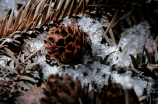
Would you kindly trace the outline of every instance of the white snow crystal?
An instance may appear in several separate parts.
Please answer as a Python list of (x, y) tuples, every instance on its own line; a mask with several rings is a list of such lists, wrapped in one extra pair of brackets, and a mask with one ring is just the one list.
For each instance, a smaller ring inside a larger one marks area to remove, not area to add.
[(11, 58), (3, 55), (0, 55), (0, 66), (4, 67), (5, 69), (6, 65), (5, 67), (6, 63), (7, 62), (11, 60)]
[[(149, 28), (150, 28), (149, 24), (147, 22), (143, 22), (139, 24), (126, 30), (127, 31), (123, 32), (120, 40), (116, 49), (115, 50), (116, 52), (111, 54), (108, 60), (111, 62), (111, 66), (113, 64), (117, 64), (119, 66), (126, 67), (124, 66), (128, 67), (130, 65), (131, 61), (129, 54), (134, 55), (137, 49), (137, 53), (142, 53), (143, 47), (145, 44), (145, 38), (148, 39), (149, 42), (152, 48), (153, 48), (153, 45), (154, 41), (155, 40), (151, 39), (150, 34)], [(123, 58), (121, 59), (124, 60), (120, 63), (118, 63), (118, 60), (117, 60), (121, 53), (120, 51), (119, 53), (119, 49), (121, 46), (122, 50), (130, 40), (131, 40), (131, 41), (128, 47), (127, 52)]]
[[(92, 83), (94, 81), (99, 85), (103, 86), (105, 80), (104, 79), (103, 75), (111, 73), (109, 72), (110, 68), (110, 67), (106, 65), (99, 63), (101, 62), (95, 61), (90, 65), (88, 66), (85, 65), (81, 66), (77, 69), (75, 71), (75, 69), (71, 67), (72, 68), (67, 68), (63, 71), (61, 72), (63, 73), (67, 73), (69, 75), (73, 75), (74, 79), (77, 77), (81, 78), (82, 80), (82, 85), (85, 85), (83, 84), (87, 85), (88, 83)], [(95, 74), (94, 76), (92, 75)], [(84, 74), (86, 75), (83, 75)]]
[(31, 0), (21, 0), (23, 4), (25, 4), (29, 2)]
[[(99, 55), (108, 54), (114, 51), (114, 49), (113, 51), (114, 47), (108, 47), (107, 45), (103, 44), (101, 44), (103, 32), (101, 28), (104, 26), (105, 28), (106, 26), (105, 21), (106, 20), (102, 18), (101, 17), (100, 22), (98, 18), (94, 19), (85, 14), (84, 14), (82, 18), (77, 20), (78, 24), (81, 27), (79, 28), (84, 30), (84, 32), (86, 32), (89, 36), (90, 38), (92, 43), (91, 48), (92, 46), (92, 53), (96, 55)], [(108, 49), (110, 50), (107, 50)]]
[(0, 18), (2, 16), (5, 10), (13, 9), (12, 10), (14, 9), (15, 17), (18, 13), (16, 2), (18, 0), (0, 0)]
[(42, 71), (44, 74), (45, 79), (46, 78), (50, 76), (52, 74), (57, 74), (59, 70), (59, 66), (58, 68), (55, 64), (53, 67), (48, 64), (45, 64), (43, 68), (42, 67)]
[(42, 56), (39, 55), (34, 58), (32, 59), (35, 61), (41, 64), (42, 65), (46, 64), (46, 59), (45, 55), (40, 55)]
[[(43, 32), (42, 34), (39, 35), (37, 37), (30, 40), (28, 39), (25, 41), (28, 42), (26, 44), (28, 44), (30, 47), (31, 50), (29, 51), (34, 52), (40, 49), (41, 49), (41, 51), (43, 51), (44, 54), (44, 39), (46, 34), (46, 32)], [(42, 48), (42, 49), (41, 49)]]
[(113, 82), (119, 83), (125, 88), (129, 87), (130, 86), (132, 86), (129, 84), (133, 84), (132, 85), (137, 96), (140, 97), (143, 93), (143, 92), (147, 85), (147, 81), (143, 80), (138, 77), (130, 78), (128, 84), (127, 86), (127, 84), (126, 79), (127, 81), (127, 75), (131, 74), (130, 73), (128, 70), (127, 72), (123, 74), (119, 74), (116, 72), (112, 72), (111, 74), (111, 78)]
[(13, 68), (15, 67), (14, 62), (15, 64), (15, 61), (9, 57), (4, 55), (0, 55), (0, 67), (6, 68), (8, 66), (7, 63), (7, 62), (11, 61), (9, 64), (10, 67)]
[(44, 75), (44, 78), (48, 78), (51, 74), (57, 74), (59, 71), (59, 66), (58, 68), (55, 64), (53, 67), (46, 63), (46, 59), (45, 55), (40, 55), (42, 56), (39, 55), (37, 56), (33, 59), (33, 60), (39, 63), (41, 63), (39, 64), (43, 66), (42, 71)]
[(0, 66), (2, 66), (3, 68), (7, 67), (5, 66), (6, 64), (5, 60), (0, 59)]

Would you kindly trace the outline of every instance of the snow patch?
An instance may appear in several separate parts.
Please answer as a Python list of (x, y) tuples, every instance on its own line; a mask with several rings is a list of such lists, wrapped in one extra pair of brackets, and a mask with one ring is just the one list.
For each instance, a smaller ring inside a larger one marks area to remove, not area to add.
[(129, 77), (129, 74), (132, 72), (128, 71), (126, 73), (122, 74), (118, 74), (118, 73), (114, 71), (114, 72), (111, 73), (111, 78), (112, 82), (120, 83), (124, 88), (128, 88), (132, 86), (133, 86), (135, 92), (138, 97), (142, 95), (143, 95), (144, 88), (148, 87), (147, 86), (147, 81), (146, 81), (142, 79), (139, 79), (141, 78), (137, 76), (137, 77), (132, 78), (128, 78), (128, 83), (127, 81), (127, 77)]
[[(130, 28), (126, 29), (126, 31), (122, 33), (121, 38), (116, 49), (115, 50), (116, 52), (111, 54), (109, 58), (110, 59), (108, 59), (111, 64), (111, 65), (116, 64), (118, 65), (116, 66), (127, 67), (130, 65), (131, 61), (129, 54), (130, 54), (135, 56), (135, 52), (139, 54), (142, 54), (143, 48), (143, 46), (147, 47), (145, 43), (145, 39), (147, 39), (152, 49), (153, 49), (153, 45), (154, 41), (150, 35), (150, 27), (148, 23), (149, 22), (143, 22)], [(123, 49), (130, 40), (131, 40), (131, 41), (127, 49), (127, 51), (123, 58), (120, 60), (124, 60), (122, 61), (120, 62), (122, 63), (118, 63), (118, 58), (120, 57), (121, 53), (119, 50), (119, 48)]]

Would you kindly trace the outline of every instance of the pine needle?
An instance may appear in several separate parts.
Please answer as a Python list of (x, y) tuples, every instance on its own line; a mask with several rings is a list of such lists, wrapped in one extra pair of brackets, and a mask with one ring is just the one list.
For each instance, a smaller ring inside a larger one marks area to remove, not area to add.
[(13, 69), (11, 70), (10, 71), (10, 72), (3, 76), (2, 79), (3, 79), (10, 74), (15, 70), (17, 70), (18, 67), (23, 64), (29, 59), (34, 56), (37, 52), (39, 52), (42, 48), (38, 50), (33, 53), (29, 56), (21, 63)]

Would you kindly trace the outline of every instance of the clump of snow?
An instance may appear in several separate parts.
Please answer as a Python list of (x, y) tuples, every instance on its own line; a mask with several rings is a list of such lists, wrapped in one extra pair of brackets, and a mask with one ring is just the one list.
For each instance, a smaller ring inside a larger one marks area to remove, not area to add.
[(46, 64), (46, 59), (45, 55), (39, 55), (34, 58), (33, 59), (34, 61), (39, 63), (43, 65)]
[(123, 85), (124, 89), (131, 89), (133, 87), (131, 81), (130, 75), (126, 75), (128, 76), (125, 76), (123, 82), (125, 83)]
[(12, 10), (14, 9), (15, 17), (18, 13), (16, 2), (18, 0), (0, 0), (0, 18), (2, 16), (5, 10), (13, 9)]
[[(44, 39), (45, 39), (45, 35), (48, 33), (44, 32), (42, 34), (38, 35), (36, 38), (33, 38), (33, 39), (26, 39), (26, 43), (30, 47), (30, 52), (34, 52), (40, 49), (40, 48), (43, 54), (44, 54), (44, 50), (46, 49), (44, 48)], [(42, 49), (41, 48), (42, 48)]]
[(139, 98), (142, 94), (143, 95), (144, 88), (148, 87), (147, 86), (147, 81), (143, 80), (138, 77), (134, 77), (132, 80), (132, 83), (135, 91), (138, 97), (139, 95)]
[[(130, 54), (134, 55), (135, 53), (142, 54), (143, 47), (145, 44), (145, 39), (148, 39), (149, 43), (153, 49), (153, 45), (154, 41), (150, 36), (150, 30), (149, 32), (150, 27), (148, 23), (149, 22), (143, 22), (139, 24), (132, 27), (128, 29), (124, 32), (122, 33), (121, 38), (118, 44), (118, 45), (115, 50), (117, 52), (112, 53), (109, 58), (108, 60), (110, 63), (110, 65), (116, 64), (119, 67), (128, 67), (130, 65), (131, 61), (129, 54)], [(146, 89), (147, 83), (147, 81), (145, 81), (139, 78), (140, 77), (136, 77), (131, 79), (131, 82), (137, 95), (137, 96), (141, 96), (143, 93), (145, 87)], [(115, 82), (123, 84), (121, 85), (126, 85), (123, 80), (124, 78), (124, 74), (123, 76), (119, 74), (115, 73), (114, 73), (110, 75), (112, 75), (112, 80)], [(123, 49), (130, 40), (132, 40), (131, 41), (127, 49), (126, 53), (122, 58), (120, 63), (119, 64), (119, 60), (118, 60), (121, 54), (121, 52), (119, 50), (120, 46)]]
[(98, 18), (94, 19), (90, 17), (89, 16), (89, 15), (84, 14), (83, 17), (77, 20), (78, 24), (81, 27), (79, 28), (84, 30), (84, 32), (86, 32), (89, 36), (90, 38), (92, 43), (91, 48), (92, 46), (92, 53), (96, 55), (103, 55), (108, 54), (115, 51), (115, 47), (110, 47), (106, 44), (101, 44), (103, 32), (105, 31), (102, 31), (103, 26), (106, 27), (105, 19), (101, 18), (101, 19)]
[[(101, 44), (103, 32), (101, 28), (106, 26), (105, 22), (107, 22), (102, 18), (99, 22), (99, 19), (94, 19), (89, 16), (85, 14), (83, 17), (77, 20), (78, 24), (80, 27), (82, 29), (89, 35), (92, 42), (92, 47), (91, 45), (92, 51), (92, 53), (96, 55), (107, 55), (111, 53), (112, 53), (109, 58), (108, 61), (109, 61), (111, 65), (116, 64), (119, 66), (123, 67), (127, 67), (130, 65), (131, 61), (129, 55), (130, 54), (134, 55), (134, 54), (137, 50), (137, 53), (141, 53), (145, 44), (145, 39), (149, 40), (148, 41), (152, 48), (153, 46), (154, 41), (150, 36), (150, 27), (148, 23), (147, 22), (143, 22), (128, 29), (124, 32), (122, 33), (121, 38), (117, 46), (113, 46), (113, 47), (106, 44)], [(128, 47), (127, 46), (127, 51), (123, 57), (119, 58), (121, 56), (120, 47), (122, 50), (131, 39), (131, 41)], [(124, 60), (122, 61), (120, 63), (120, 60)]]
[(4, 69), (6, 66), (7, 62), (11, 60), (11, 58), (3, 55), (0, 55), (0, 67), (1, 65)]
[(46, 58), (44, 53), (43, 55), (39, 55), (32, 59), (34, 60), (34, 61), (39, 63), (39, 64), (43, 66), (42, 69), (42, 73), (43, 71), (44, 77), (45, 79), (49, 77), (51, 74), (55, 74), (59, 72), (59, 67), (55, 65), (54, 66), (50, 66), (50, 65), (46, 63)]
[(62, 23), (63, 24), (66, 26), (69, 24), (73, 24), (77, 22), (75, 18), (72, 18), (68, 19), (66, 17)]
[(31, 0), (21, 0), (23, 4), (25, 4), (29, 2)]
[(36, 62), (40, 63), (42, 65), (46, 64), (45, 49), (44, 45), (44, 41), (46, 33), (47, 32), (43, 32), (43, 33), (38, 35), (36, 38), (30, 39), (26, 39), (25, 41), (24, 48), (24, 52), (28, 53), (27, 52), (29, 49), (30, 53), (37, 52), (35, 51), (40, 50), (37, 55), (38, 56), (36, 56), (32, 59)]
[(52, 74), (57, 74), (59, 71), (59, 67), (55, 66), (57, 65), (51, 66), (49, 64), (45, 63), (42, 69), (43, 75), (44, 73), (44, 78), (46, 79), (47, 78)]
[[(135, 52), (139, 54), (140, 53), (141, 55), (143, 48), (143, 46), (147, 44), (145, 44), (145, 39), (148, 39), (149, 43), (153, 49), (153, 45), (154, 41), (150, 36), (150, 30), (149, 32), (150, 27), (148, 23), (147, 22), (143, 22), (139, 24), (132, 27), (128, 29), (124, 32), (122, 33), (121, 38), (116, 49), (115, 50), (116, 52), (111, 54), (108, 60), (110, 61), (111, 65), (113, 64), (117, 64), (119, 66), (124, 67), (128, 67), (130, 65), (131, 61), (129, 54), (134, 55)], [(125, 55), (124, 55), (121, 60), (124, 60), (120, 62), (122, 63), (118, 63), (119, 60), (118, 60), (121, 54), (121, 51), (120, 53), (119, 48), (123, 49), (129, 41), (131, 41), (128, 47), (127, 46), (127, 51)]]
[(141, 77), (136, 76), (138, 77), (130, 78), (128, 80), (130, 81), (127, 83), (126, 79), (127, 81), (127, 74), (129, 77), (129, 74), (132, 72), (128, 71), (126, 73), (122, 74), (118, 74), (118, 73), (114, 71), (114, 72), (111, 73), (111, 78), (112, 82), (120, 83), (124, 88), (131, 87), (131, 84), (133, 86), (134, 90), (135, 91), (137, 96), (141, 96), (143, 93), (145, 87), (146, 89), (147, 85), (147, 81), (146, 81), (142, 79), (139, 78)]
[(88, 83), (92, 83), (94, 82), (98, 84), (99, 85), (103, 86), (105, 80), (104, 76), (105, 74), (109, 74), (110, 72), (109, 73), (110, 68), (109, 66), (99, 63), (101, 62), (95, 61), (91, 64), (89, 64), (89, 66), (84, 65), (79, 67), (79, 68), (75, 70), (73, 67), (68, 68), (62, 71), (62, 73), (67, 73), (68, 75), (72, 75), (74, 78), (75, 80), (76, 77), (81, 78), (82, 82), (82, 85), (85, 85), (83, 84), (87, 85)]
[[(18, 8), (17, 2), (18, 0), (0, 0), (0, 18), (2, 16), (5, 10), (13, 9), (12, 10), (14, 9), (14, 13), (16, 17), (18, 13), (17, 6)], [(22, 3), (23, 4), (25, 4), (31, 0), (20, 0)]]
[(39, 50), (41, 51), (37, 53), (39, 54), (34, 58), (33, 59), (34, 61), (44, 65), (46, 63), (45, 60), (46, 62), (45, 52), (44, 41), (46, 33), (47, 32), (43, 32), (43, 33), (38, 35), (37, 37), (32, 39), (31, 37), (31, 39), (27, 39), (25, 40), (24, 49), (24, 53), (26, 54), (36, 52), (38, 50)]
[(4, 59), (0, 59), (0, 67), (1, 65), (4, 69), (6, 67), (5, 64), (6, 66), (6, 61)]

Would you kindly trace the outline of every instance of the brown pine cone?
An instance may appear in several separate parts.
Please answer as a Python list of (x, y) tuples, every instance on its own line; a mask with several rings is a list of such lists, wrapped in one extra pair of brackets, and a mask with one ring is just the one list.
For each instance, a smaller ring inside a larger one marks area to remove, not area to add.
[(83, 104), (86, 104), (85, 99), (86, 99), (85, 95), (84, 88), (81, 87), (81, 83), (80, 80), (76, 79), (76, 81), (73, 81), (72, 77), (70, 77), (67, 75), (61, 75), (61, 77), (58, 76), (60, 75), (51, 75), (48, 79), (48, 81), (46, 87), (45, 92), (44, 92), (47, 97), (42, 99), (42, 104), (80, 104), (80, 100), (81, 100)]
[(79, 61), (80, 58), (83, 57), (84, 54), (86, 50), (87, 46), (87, 42), (86, 35), (83, 31), (79, 30), (79, 28), (77, 24), (76, 23), (73, 25), (71, 24), (66, 26), (66, 27), (63, 25), (62, 24), (60, 25), (53, 26), (49, 31), (45, 38), (45, 43), (46, 53), (47, 59), (56, 61), (64, 63), (72, 63), (78, 61)]
[(35, 87), (29, 91), (23, 94), (19, 99), (18, 103), (21, 104), (25, 104), (27, 101), (27, 104), (80, 104), (80, 100), (83, 104), (89, 104), (85, 92), (84, 88), (81, 87), (81, 83), (80, 80), (76, 79), (76, 81), (73, 81), (72, 77), (70, 77), (67, 75), (63, 74), (60, 78), (59, 75), (52, 75), (48, 78), (48, 82), (43, 85), (43, 86), (39, 88)]
[(23, 102), (30, 102), (27, 104), (125, 104), (125, 97), (124, 92), (121, 85), (120, 84), (112, 83), (109, 84), (103, 88), (94, 88), (89, 92), (87, 91), (89, 90), (84, 87), (84, 88), (81, 87), (81, 83), (80, 80), (77, 79), (74, 81), (71, 76), (70, 78), (68, 75), (63, 74), (60, 78), (59, 75), (51, 75), (48, 79), (47, 83), (41, 87), (39, 88), (35, 87), (35, 88), (25, 93), (24, 94), (24, 95), (20, 97), (20, 104), (23, 104)]

